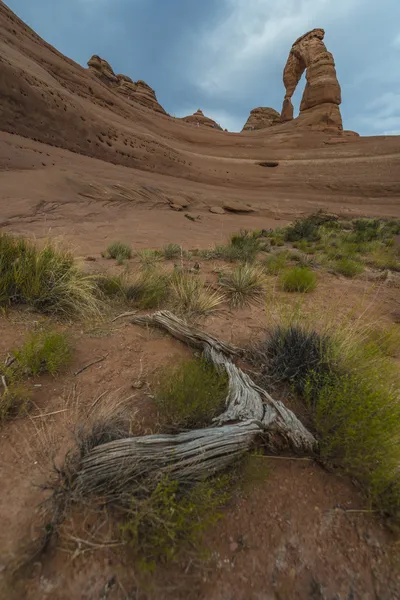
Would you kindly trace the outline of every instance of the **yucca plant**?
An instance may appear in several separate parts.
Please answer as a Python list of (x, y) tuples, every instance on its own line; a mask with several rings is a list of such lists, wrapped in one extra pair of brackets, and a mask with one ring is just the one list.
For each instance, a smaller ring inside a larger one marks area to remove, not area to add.
[(220, 280), (220, 284), (227, 294), (229, 298), (231, 306), (235, 308), (239, 308), (245, 305), (254, 302), (258, 302), (266, 294), (267, 284), (265, 273), (261, 266), (255, 266), (247, 264), (243, 264), (238, 266), (223, 276)]
[(194, 274), (176, 270), (172, 276), (171, 285), (171, 300), (173, 305), (179, 312), (194, 315), (205, 315), (218, 309), (225, 299), (224, 294), (209, 287), (204, 287), (202, 280)]

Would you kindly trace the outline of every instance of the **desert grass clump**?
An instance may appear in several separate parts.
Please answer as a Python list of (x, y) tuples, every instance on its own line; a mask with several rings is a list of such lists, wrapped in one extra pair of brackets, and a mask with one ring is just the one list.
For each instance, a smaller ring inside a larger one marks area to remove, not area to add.
[(235, 261), (235, 260), (247, 263), (253, 263), (256, 259), (258, 254), (263, 250), (263, 246), (259, 237), (247, 231), (243, 231), (238, 234), (233, 234), (228, 245), (225, 250), (225, 256), (228, 260)]
[(114, 299), (119, 298), (123, 298), (125, 295), (125, 285), (126, 287), (125, 277), (121, 275), (111, 275), (101, 274), (96, 279), (96, 284), (100, 295), (105, 297)]
[(165, 259), (168, 260), (173, 260), (180, 257), (182, 254), (182, 247), (178, 244), (172, 243), (170, 243), (164, 246), (162, 251)]
[(19, 349), (14, 351), (13, 355), (16, 360), (17, 369), (21, 371), (25, 376), (37, 376), (41, 374), (47, 373), (55, 375), (70, 364), (72, 359), (72, 348), (70, 340), (66, 333), (53, 331), (40, 330), (36, 330), (31, 332), (25, 342)]
[(289, 292), (298, 292), (307, 293), (312, 291), (316, 288), (317, 282), (317, 276), (309, 267), (295, 266), (283, 272), (280, 279), (280, 284), (283, 290)]
[(297, 242), (301, 240), (312, 241), (317, 241), (321, 238), (320, 227), (323, 226), (329, 228), (335, 227), (337, 223), (337, 216), (327, 214), (320, 210), (310, 215), (310, 216), (298, 219), (291, 225), (286, 228), (284, 233), (285, 235), (285, 240), (291, 242)]
[(277, 275), (283, 271), (287, 266), (288, 254), (285, 250), (281, 252), (277, 252), (272, 254), (268, 258), (266, 262), (266, 266), (267, 272), (271, 275)]
[(117, 241), (110, 244), (107, 248), (106, 252), (106, 256), (111, 259), (115, 259), (120, 262), (132, 258), (132, 248), (128, 245), (121, 242)]
[(144, 269), (133, 278), (129, 283), (127, 281), (125, 288), (125, 296), (127, 300), (142, 309), (158, 308), (167, 300), (170, 290), (170, 276), (165, 272), (154, 269)]
[(28, 411), (30, 404), (30, 393), (28, 389), (17, 377), (14, 371), (10, 369), (2, 369), (2, 383), (0, 389), (0, 423), (23, 415)]
[(137, 563), (140, 569), (145, 572), (153, 572), (158, 565), (176, 560), (183, 551), (201, 548), (203, 534), (222, 517), (221, 508), (226, 504), (230, 497), (230, 482), (229, 475), (223, 475), (200, 482), (188, 487), (164, 474), (149, 494), (132, 498), (128, 514), (122, 526), (123, 535), (136, 552), (138, 558)]
[(23, 238), (16, 238), (7, 234), (0, 234), (0, 304), (4, 305), (19, 304), (28, 304), (40, 312), (56, 314), (66, 317), (78, 316), (84, 318), (99, 316), (101, 309), (101, 303), (98, 296), (96, 282), (92, 276), (85, 275), (77, 266), (72, 255), (68, 252), (58, 249), (49, 242), (40, 248), (30, 241)]
[(158, 409), (161, 425), (170, 429), (189, 429), (205, 427), (212, 424), (212, 420), (222, 412), (228, 392), (228, 378), (224, 372), (217, 371), (215, 367), (204, 360), (193, 359), (181, 363), (174, 367), (162, 372), (155, 391), (155, 402)]
[(326, 335), (322, 335), (312, 328), (296, 324), (278, 325), (266, 334), (266, 338), (253, 347), (250, 351), (251, 360), (258, 366), (262, 385), (268, 389), (271, 385), (288, 384), (296, 393), (303, 394), (307, 385), (312, 375), (319, 378), (326, 377), (336, 371), (336, 361), (333, 344)]
[(219, 291), (211, 289), (210, 287), (205, 287), (201, 279), (195, 274), (177, 270), (172, 274), (171, 285), (171, 302), (173, 306), (178, 312), (190, 315), (206, 315), (218, 309), (225, 300), (224, 294)]
[(393, 518), (400, 521), (400, 412), (399, 389), (390, 386), (376, 369), (369, 369), (361, 374), (355, 373), (348, 364), (349, 374), (319, 382), (317, 395), (315, 391), (315, 378), (310, 380), (306, 386), (305, 397), (312, 412), (315, 429), (319, 439), (321, 456), (323, 460), (340, 469), (358, 480), (372, 505)]
[(226, 292), (229, 298), (232, 308), (240, 308), (248, 304), (260, 301), (266, 292), (267, 284), (265, 273), (261, 266), (255, 266), (248, 264), (244, 264), (238, 266), (223, 276), (220, 280), (220, 284)]
[(344, 257), (334, 262), (333, 268), (335, 272), (344, 276), (348, 278), (352, 278), (359, 274), (363, 272), (364, 268), (362, 264), (350, 258)]
[(162, 261), (163, 256), (161, 252), (157, 250), (151, 249), (145, 249), (137, 251), (136, 255), (138, 257), (141, 268), (145, 269), (149, 268), (153, 268)]

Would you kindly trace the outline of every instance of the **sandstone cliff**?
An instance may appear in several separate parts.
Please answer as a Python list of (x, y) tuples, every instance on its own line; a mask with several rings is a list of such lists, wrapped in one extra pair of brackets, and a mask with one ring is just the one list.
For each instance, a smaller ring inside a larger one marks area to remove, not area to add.
[(268, 107), (259, 107), (251, 110), (249, 117), (242, 130), (243, 131), (251, 130), (255, 130), (267, 128), (277, 124), (281, 122), (281, 115), (275, 109)]
[(183, 121), (194, 124), (200, 126), (204, 126), (222, 130), (220, 125), (210, 118), (206, 117), (199, 108), (194, 114), (182, 118)]
[(88, 62), (89, 71), (104, 83), (119, 93), (134, 101), (139, 103), (157, 112), (165, 114), (167, 113), (158, 102), (154, 90), (147, 84), (141, 80), (135, 82), (128, 76), (121, 74), (116, 75), (108, 62), (97, 55), (93, 55)]
[(291, 100), (302, 74), (306, 71), (306, 85), (300, 107), (300, 114), (296, 121), (298, 125), (305, 125), (317, 129), (342, 131), (342, 121), (339, 106), (341, 102), (341, 91), (336, 74), (334, 59), (331, 53), (327, 49), (323, 41), (325, 33), (323, 29), (314, 29), (301, 37), (293, 44), (284, 70), (283, 79), (286, 91), (281, 116), (283, 122), (291, 121), (293, 117), (293, 105)]

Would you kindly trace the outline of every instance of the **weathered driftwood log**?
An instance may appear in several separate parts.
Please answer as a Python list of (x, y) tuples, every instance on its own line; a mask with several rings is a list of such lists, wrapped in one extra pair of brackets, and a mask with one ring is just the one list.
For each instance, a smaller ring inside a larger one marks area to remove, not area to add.
[(212, 336), (191, 327), (168, 311), (160, 311), (152, 315), (136, 317), (132, 322), (138, 324), (157, 325), (162, 327), (175, 337), (196, 348), (203, 350), (205, 357), (220, 369), (225, 369), (229, 378), (229, 388), (225, 411), (216, 419), (214, 427), (171, 435), (153, 435), (120, 439), (94, 447), (81, 458), (76, 475), (73, 479), (73, 490), (78, 496), (99, 495), (111, 500), (125, 501), (150, 480), (156, 480), (160, 474), (167, 473), (173, 478), (190, 482), (208, 477), (225, 468), (250, 448), (257, 436), (265, 435), (271, 447), (284, 445), (295, 452), (309, 454), (316, 449), (316, 440), (297, 418), (282, 402), (274, 400), (269, 394), (254, 383), (251, 378), (233, 363), (229, 356), (239, 354), (238, 349), (218, 340)]

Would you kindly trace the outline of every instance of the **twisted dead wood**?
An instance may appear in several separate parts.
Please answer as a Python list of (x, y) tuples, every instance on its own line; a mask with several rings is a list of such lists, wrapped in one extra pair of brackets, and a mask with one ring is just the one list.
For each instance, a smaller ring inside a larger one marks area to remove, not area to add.
[(282, 402), (274, 400), (269, 394), (254, 383), (251, 378), (233, 363), (229, 356), (240, 354), (238, 348), (227, 344), (206, 333), (192, 327), (168, 311), (160, 311), (151, 315), (136, 317), (131, 323), (146, 325), (157, 325), (167, 330), (171, 335), (195, 348), (203, 350), (205, 357), (218, 368), (226, 370), (229, 380), (229, 388), (225, 411), (216, 419), (214, 427), (171, 435), (153, 435), (121, 439), (100, 445), (90, 450), (81, 460), (79, 469), (74, 481), (74, 490), (79, 496), (100, 495), (110, 499), (127, 500), (138, 490), (145, 480), (167, 473), (176, 480), (195, 481), (208, 477), (225, 468), (250, 448), (256, 437), (261, 434), (267, 437), (271, 447), (285, 445), (297, 453), (310, 454), (316, 449), (316, 440), (297, 418)]

